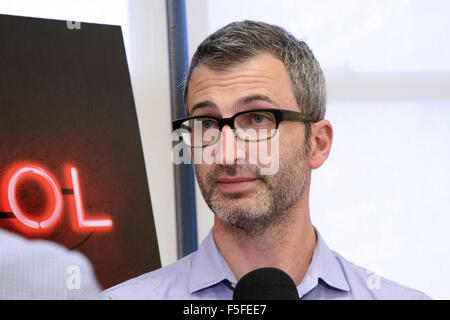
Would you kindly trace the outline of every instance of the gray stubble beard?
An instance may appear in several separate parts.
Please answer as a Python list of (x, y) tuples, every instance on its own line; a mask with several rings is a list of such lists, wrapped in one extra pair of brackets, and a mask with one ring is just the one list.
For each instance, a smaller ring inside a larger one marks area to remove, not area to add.
[[(205, 201), (216, 217), (232, 227), (243, 231), (249, 236), (255, 237), (263, 234), (286, 221), (289, 217), (290, 208), (295, 205), (303, 193), (307, 182), (309, 172), (307, 162), (308, 148), (302, 147), (280, 159), (280, 167), (277, 174), (269, 176), (260, 175), (258, 166), (241, 164), (231, 165), (216, 165), (214, 171), (203, 181), (197, 176), (200, 188)], [(217, 186), (217, 178), (221, 173), (230, 176), (247, 176), (258, 177), (258, 192), (253, 191), (252, 195), (244, 193), (223, 194)], [(239, 207), (233, 204), (233, 202), (245, 197), (253, 199), (249, 205)]]

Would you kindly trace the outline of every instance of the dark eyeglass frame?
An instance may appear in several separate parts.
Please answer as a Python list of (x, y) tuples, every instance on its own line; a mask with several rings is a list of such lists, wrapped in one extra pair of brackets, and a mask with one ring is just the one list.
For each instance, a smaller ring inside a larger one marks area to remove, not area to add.
[[(186, 121), (196, 119), (211, 119), (216, 120), (219, 126), (218, 131), (221, 132), (224, 126), (227, 125), (233, 130), (234, 134), (236, 131), (234, 124), (236, 118), (243, 114), (255, 112), (269, 112), (273, 114), (275, 118), (276, 122), (275, 129), (278, 129), (279, 123), (283, 121), (311, 122), (317, 122), (316, 119), (309, 115), (294, 111), (282, 109), (255, 109), (253, 110), (248, 110), (237, 113), (231, 117), (227, 118), (219, 118), (212, 116), (193, 116), (179, 119), (172, 121), (172, 128), (174, 131), (179, 129), (183, 129), (182, 124)], [(209, 145), (205, 145), (204, 147)]]

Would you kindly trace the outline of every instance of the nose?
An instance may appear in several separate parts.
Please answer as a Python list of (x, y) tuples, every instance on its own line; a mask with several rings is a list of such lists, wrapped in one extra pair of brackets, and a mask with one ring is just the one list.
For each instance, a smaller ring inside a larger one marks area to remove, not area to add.
[(217, 146), (216, 153), (216, 163), (232, 165), (238, 163), (240, 159), (245, 159), (245, 150), (239, 147), (239, 143), (237, 143), (237, 139), (233, 131), (230, 126), (226, 125), (222, 129), (221, 134), (221, 138)]

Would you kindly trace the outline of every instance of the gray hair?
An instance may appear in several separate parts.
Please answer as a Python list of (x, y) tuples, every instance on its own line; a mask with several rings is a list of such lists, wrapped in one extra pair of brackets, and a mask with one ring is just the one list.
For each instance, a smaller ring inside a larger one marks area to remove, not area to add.
[(185, 80), (184, 99), (186, 104), (189, 87), (189, 82), (193, 71), (200, 63), (214, 70), (226, 70), (258, 56), (262, 53), (269, 53), (283, 62), (292, 82), (292, 88), (301, 112), (313, 116), (316, 121), (324, 119), (326, 108), (326, 87), (325, 78), (318, 62), (305, 42), (298, 40), (291, 34), (281, 27), (261, 22), (249, 21), (242, 21), (228, 24), (206, 38), (198, 47), (193, 57)]

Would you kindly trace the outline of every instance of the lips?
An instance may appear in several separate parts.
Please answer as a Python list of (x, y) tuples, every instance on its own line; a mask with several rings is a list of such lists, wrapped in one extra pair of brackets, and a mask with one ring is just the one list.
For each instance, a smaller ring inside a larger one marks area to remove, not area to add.
[(217, 184), (222, 191), (227, 192), (241, 192), (246, 190), (252, 187), (258, 180), (258, 178), (248, 177), (231, 177), (227, 178), (222, 178), (217, 180)]
[(252, 181), (257, 180), (257, 178), (245, 177), (238, 177), (236, 178), (223, 178), (218, 180), (218, 183), (238, 183)]

